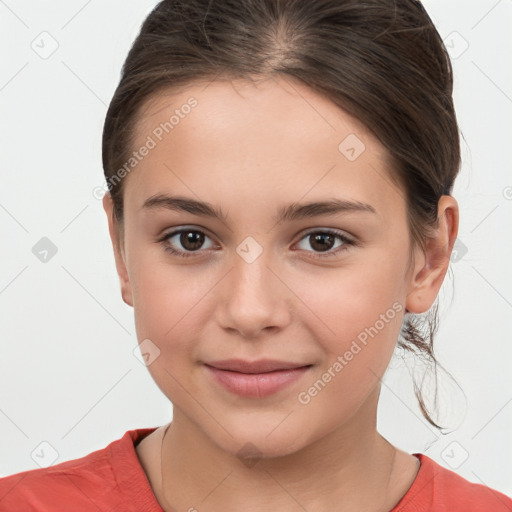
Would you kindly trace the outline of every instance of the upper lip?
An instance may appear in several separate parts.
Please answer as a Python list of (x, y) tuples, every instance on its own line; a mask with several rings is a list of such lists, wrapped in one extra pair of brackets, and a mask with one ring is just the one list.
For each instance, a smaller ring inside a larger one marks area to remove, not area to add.
[(233, 371), (250, 374), (263, 373), (279, 370), (283, 370), (294, 369), (306, 366), (310, 366), (310, 364), (296, 363), (277, 360), (265, 359), (254, 361), (247, 361), (239, 359), (230, 359), (226, 360), (223, 360), (206, 363), (209, 366), (219, 369)]

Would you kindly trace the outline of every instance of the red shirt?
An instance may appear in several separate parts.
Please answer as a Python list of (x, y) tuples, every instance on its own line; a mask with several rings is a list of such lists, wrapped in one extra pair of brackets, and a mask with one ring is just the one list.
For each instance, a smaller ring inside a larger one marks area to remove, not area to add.
[[(77, 459), (42, 468), (22, 472), (0, 479), (0, 512), (88, 512), (92, 511), (113, 512), (163, 512), (153, 493), (148, 480), (137, 456), (134, 446), (144, 437), (154, 431), (157, 427), (130, 430), (104, 448)], [(423, 454), (413, 454), (422, 462), (419, 471), (411, 487), (391, 512), (512, 512), (512, 499), (483, 485), (471, 483), (452, 471), (446, 469)]]

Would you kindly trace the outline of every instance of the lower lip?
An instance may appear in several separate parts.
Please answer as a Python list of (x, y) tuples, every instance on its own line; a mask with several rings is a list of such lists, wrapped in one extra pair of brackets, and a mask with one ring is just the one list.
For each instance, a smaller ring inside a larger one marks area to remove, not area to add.
[(309, 367), (303, 367), (294, 369), (274, 371), (266, 373), (254, 374), (247, 374), (231, 371), (218, 369), (207, 365), (205, 365), (208, 370), (221, 385), (231, 392), (241, 396), (248, 397), (262, 398), (278, 392), (299, 379), (311, 368)]

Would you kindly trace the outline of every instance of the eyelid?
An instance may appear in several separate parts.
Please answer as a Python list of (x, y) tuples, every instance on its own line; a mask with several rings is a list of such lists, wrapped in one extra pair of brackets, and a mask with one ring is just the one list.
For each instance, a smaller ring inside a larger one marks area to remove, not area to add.
[(343, 241), (342, 245), (324, 252), (304, 251), (305, 252), (313, 255), (313, 258), (334, 258), (347, 251), (350, 247), (359, 245), (357, 241), (351, 236), (340, 230), (332, 228), (313, 228), (302, 233), (298, 241), (295, 245), (311, 235), (316, 233), (327, 234), (336, 237)]
[(161, 241), (168, 238), (185, 231), (193, 231), (203, 233), (211, 239), (216, 239), (212, 235), (209, 230), (203, 227), (196, 226), (192, 225), (183, 225), (181, 226), (177, 226), (173, 228), (170, 228), (160, 235), (156, 236), (156, 242)]
[(300, 236), (299, 241), (303, 239), (306, 236), (316, 233), (326, 233), (330, 234), (344, 238), (352, 243), (356, 244), (356, 241), (354, 237), (345, 231), (341, 230), (337, 228), (319, 227), (321, 228), (310, 228), (301, 233)]
[[(184, 232), (197, 232), (203, 234), (217, 245), (219, 245), (215, 242), (215, 238), (210, 235), (208, 229), (191, 226), (185, 225), (187, 226), (182, 226), (176, 227), (167, 231), (161, 235), (157, 237), (156, 242), (166, 242), (171, 238)], [(203, 250), (201, 248), (197, 251), (187, 251), (191, 254), (195, 253), (194, 252), (198, 253)]]
[[(359, 245), (357, 241), (353, 237), (338, 229), (334, 228), (325, 228), (317, 227), (306, 230), (301, 233), (299, 239), (292, 245), (295, 245), (310, 235), (319, 233), (331, 235), (342, 240), (343, 244), (335, 249), (321, 252), (301, 250), (307, 253), (313, 254), (315, 258), (320, 257), (333, 257), (345, 251), (350, 247)], [(213, 240), (207, 229), (200, 227), (187, 225), (174, 228), (167, 232), (156, 240), (165, 245), (164, 250), (174, 255), (180, 256), (184, 258), (199, 255), (206, 251), (205, 249), (199, 249), (196, 251), (190, 251), (176, 250), (166, 243), (169, 239), (183, 232), (198, 232)]]

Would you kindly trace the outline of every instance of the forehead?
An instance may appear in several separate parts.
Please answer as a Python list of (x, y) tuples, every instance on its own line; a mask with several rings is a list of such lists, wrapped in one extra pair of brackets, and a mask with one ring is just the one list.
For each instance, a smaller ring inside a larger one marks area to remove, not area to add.
[[(370, 131), (355, 118), (340, 108), (324, 95), (316, 92), (294, 77), (278, 76), (252, 81), (242, 79), (203, 81), (180, 87), (177, 91), (171, 89), (161, 91), (148, 99), (142, 107), (136, 127), (136, 143), (143, 141), (144, 136), (153, 132), (161, 123), (170, 122), (172, 126), (170, 133), (174, 138), (192, 125), (196, 142), (209, 143), (230, 134), (232, 139), (241, 138), (258, 130), (258, 141), (271, 142), (269, 149), (276, 146), (275, 134), (279, 134), (283, 131), (289, 135), (287, 142), (302, 136), (308, 138), (311, 146), (321, 139), (327, 144), (337, 141), (340, 136), (355, 132), (363, 139), (373, 138)], [(371, 145), (375, 144), (374, 150), (381, 150), (376, 140), (367, 140)], [(206, 134), (205, 140), (198, 139)], [(189, 108), (191, 102), (196, 105)]]
[(285, 194), (293, 201), (304, 195), (320, 195), (337, 190), (344, 196), (377, 203), (394, 198), (399, 191), (390, 179), (390, 158), (387, 151), (364, 125), (322, 95), (317, 93), (299, 81), (288, 77), (278, 77), (254, 83), (242, 79), (194, 83), (178, 91), (164, 91), (152, 97), (144, 106), (136, 126), (135, 151), (146, 145), (151, 147), (130, 174), (125, 193), (125, 200), (139, 209), (147, 197), (162, 192), (172, 193), (176, 189), (213, 200), (222, 197), (224, 202), (235, 191), (246, 199), (265, 196), (268, 202)]

